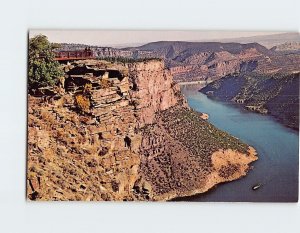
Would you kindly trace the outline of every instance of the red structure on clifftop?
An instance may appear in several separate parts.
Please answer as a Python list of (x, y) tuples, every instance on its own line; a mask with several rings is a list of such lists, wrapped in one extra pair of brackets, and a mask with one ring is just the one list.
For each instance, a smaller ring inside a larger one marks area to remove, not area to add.
[(83, 50), (66, 51), (62, 51), (54, 52), (55, 54), (55, 60), (60, 61), (77, 60), (90, 59), (95, 58), (95, 56), (93, 52), (90, 48), (86, 48)]

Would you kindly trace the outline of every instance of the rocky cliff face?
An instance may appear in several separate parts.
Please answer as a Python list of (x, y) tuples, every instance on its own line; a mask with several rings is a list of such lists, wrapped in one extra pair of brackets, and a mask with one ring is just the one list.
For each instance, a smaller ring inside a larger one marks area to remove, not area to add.
[(180, 92), (179, 86), (173, 83), (173, 79), (169, 70), (165, 69), (163, 62), (155, 62), (144, 63), (133, 63), (128, 65), (131, 80), (133, 84), (132, 98), (136, 101), (137, 108), (139, 109), (138, 114), (139, 127), (153, 123), (154, 118), (156, 112), (162, 111), (167, 109), (177, 104), (184, 104), (185, 101), (181, 95)]
[(152, 61), (125, 64), (92, 60), (88, 61), (79, 61), (71, 65), (64, 66), (66, 76), (55, 89), (46, 96), (45, 91), (38, 91), (28, 96), (28, 161), (27, 194), (30, 200), (168, 200), (175, 197), (204, 192), (218, 183), (236, 179), (246, 174), (250, 163), (256, 159), (255, 152), (235, 138), (217, 129), (201, 118), (199, 114), (189, 109), (177, 86), (173, 81), (170, 71), (164, 68), (164, 62)]

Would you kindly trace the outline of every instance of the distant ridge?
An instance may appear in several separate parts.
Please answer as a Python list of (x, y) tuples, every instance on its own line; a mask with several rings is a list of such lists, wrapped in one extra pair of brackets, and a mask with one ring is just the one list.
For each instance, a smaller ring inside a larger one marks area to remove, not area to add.
[[(295, 47), (288, 43), (296, 43), (291, 41), (300, 40), (299, 33), (282, 33), (282, 34), (263, 36), (248, 37), (232, 39), (226, 39), (231, 42), (224, 41), (220, 42), (215, 41), (205, 42), (173, 41), (157, 41), (148, 43), (140, 46), (121, 48), (91, 46), (97, 58), (108, 58), (143, 59), (156, 58), (163, 59), (167, 68), (168, 68), (173, 76), (175, 81), (180, 82), (207, 81), (212, 81), (223, 77), (230, 74), (249, 72), (258, 72), (264, 74), (270, 74), (279, 72), (284, 73), (292, 73), (299, 70), (299, 64), (300, 58), (298, 50), (290, 50)], [(72, 50), (84, 49), (85, 46), (78, 44), (62, 44), (61, 49)], [(268, 49), (264, 44), (268, 44), (272, 49)], [(282, 45), (274, 48), (273, 44)], [(290, 51), (284, 51), (288, 48)], [(240, 42), (233, 42), (235, 40)]]
[(168, 56), (165, 57), (171, 57), (171, 50), (173, 51), (172, 56), (173, 53), (178, 54), (183, 52), (193, 54), (201, 52), (217, 52), (226, 51), (233, 54), (237, 54), (246, 49), (254, 48), (258, 51), (264, 54), (270, 53), (270, 51), (265, 47), (256, 42), (252, 43), (243, 44), (235, 42), (234, 43), (212, 42), (196, 42), (174, 41), (156, 41), (158, 42), (153, 42), (140, 46), (136, 47), (126, 48), (126, 50), (142, 50), (147, 51), (158, 52), (162, 53), (164, 51)]
[[(290, 32), (288, 33), (283, 33), (268, 35), (257, 36), (247, 37), (234, 38), (224, 39), (218, 40), (221, 42), (228, 42), (247, 43), (253, 43), (255, 42), (260, 44), (268, 48), (274, 47), (274, 46), (288, 42), (300, 42), (300, 34), (297, 32)], [(212, 40), (215, 41), (217, 40)]]

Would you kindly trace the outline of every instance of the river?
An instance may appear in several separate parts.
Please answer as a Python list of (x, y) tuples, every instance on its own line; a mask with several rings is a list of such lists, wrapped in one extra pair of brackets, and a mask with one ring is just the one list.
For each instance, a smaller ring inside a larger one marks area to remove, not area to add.
[[(298, 174), (299, 152), (299, 136), (297, 132), (286, 127), (275, 121), (272, 117), (250, 112), (230, 103), (214, 100), (199, 92), (197, 86), (186, 85), (181, 87), (182, 92), (186, 97), (191, 108), (197, 111), (210, 114), (208, 121), (220, 129), (226, 131), (252, 146), (257, 150), (259, 159), (253, 163), (254, 168), (244, 177), (238, 180), (222, 184), (220, 184), (206, 193), (180, 199), (186, 201), (204, 201), (217, 202), (221, 201), (248, 202), (294, 202), (298, 200)], [(252, 186), (258, 183), (264, 184), (258, 190), (253, 191)]]

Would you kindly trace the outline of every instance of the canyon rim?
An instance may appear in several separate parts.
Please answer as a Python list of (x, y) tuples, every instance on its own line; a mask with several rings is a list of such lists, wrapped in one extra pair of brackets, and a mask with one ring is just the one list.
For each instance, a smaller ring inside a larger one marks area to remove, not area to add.
[[(232, 105), (242, 110), (270, 117), (284, 128), (298, 137), (299, 123), (299, 102), (300, 40), (298, 33), (268, 33), (264, 36), (256, 37), (254, 32), (243, 38), (214, 38), (204, 41), (200, 38), (195, 42), (195, 37), (191, 36), (190, 40), (181, 40), (180, 31), (177, 38), (172, 32), (168, 41), (150, 37), (148, 42), (138, 41), (143, 31), (129, 32), (120, 32), (119, 42), (113, 37), (111, 44), (101, 39), (101, 35), (108, 34), (105, 38), (109, 38), (109, 31), (94, 31), (94, 36), (84, 37), (86, 31), (76, 31), (71, 41), (65, 34), (69, 31), (33, 30), (29, 32), (28, 71), (28, 143), (27, 166), (27, 199), (34, 201), (166, 201), (204, 194), (209, 195), (209, 190), (216, 190), (235, 181), (242, 182), (257, 169), (256, 164), (260, 162), (262, 156), (268, 157), (268, 152), (261, 154), (256, 145), (229, 132), (225, 128), (214, 125), (214, 112), (204, 112), (196, 110), (190, 106), (189, 97), (181, 90), (183, 86), (192, 86), (213, 100)], [(248, 192), (259, 192), (268, 183), (260, 180), (250, 186)], [(298, 154), (293, 152), (293, 161), (298, 170)], [(128, 46), (128, 42), (140, 44), (137, 46)], [(126, 41), (127, 37), (137, 41)]]

